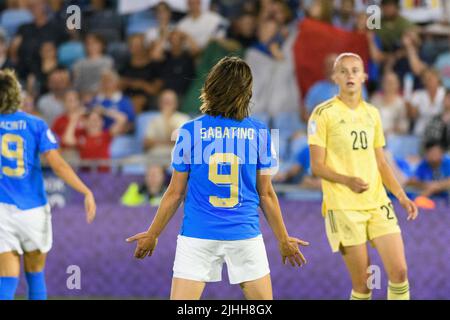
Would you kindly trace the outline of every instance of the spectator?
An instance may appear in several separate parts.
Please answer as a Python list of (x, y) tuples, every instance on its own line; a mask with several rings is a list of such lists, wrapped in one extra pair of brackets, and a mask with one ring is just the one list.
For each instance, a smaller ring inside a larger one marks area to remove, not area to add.
[(94, 33), (100, 35), (104, 39), (106, 43), (111, 43), (116, 42), (121, 40), (122, 34), (122, 22), (121, 18), (118, 14), (114, 8), (109, 8), (107, 5), (107, 0), (91, 0), (91, 5), (84, 12), (84, 16), (82, 21), (84, 22), (82, 30), (84, 30), (88, 33)]
[(402, 81), (406, 75), (411, 74), (413, 75), (413, 88), (418, 89), (423, 87), (420, 76), (428, 67), (428, 65), (432, 65), (432, 61), (427, 58), (426, 50), (423, 50), (424, 47), (420, 36), (420, 31), (416, 26), (405, 31), (402, 37), (402, 48), (398, 50), (395, 54), (388, 54), (387, 67), (392, 67), (399, 76)]
[(426, 69), (422, 76), (422, 81), (425, 85), (425, 89), (420, 89), (414, 92), (410, 100), (407, 104), (408, 115), (413, 122), (414, 120), (414, 134), (422, 138), (426, 126), (433, 117), (441, 113), (443, 109), (443, 105), (445, 94), (445, 89), (441, 86), (439, 75), (437, 71), (433, 69)]
[(216, 13), (208, 11), (202, 11), (201, 0), (188, 0), (188, 13), (184, 18), (180, 20), (177, 26), (177, 29), (191, 36), (200, 49), (204, 49), (210, 40), (216, 38), (223, 38), (225, 35), (226, 20)]
[(305, 6), (306, 12), (306, 16), (310, 18), (314, 19), (327, 23), (331, 24), (332, 23), (333, 13), (333, 2), (328, 0), (311, 0), (309, 4)]
[(66, 27), (59, 25), (57, 21), (52, 19), (47, 12), (46, 0), (28, 0), (28, 7), (34, 18), (34, 22), (20, 26), (11, 44), (11, 56), (13, 61), (17, 66), (18, 74), (21, 79), (25, 79), (29, 72), (30, 72), (34, 62), (39, 60), (39, 53), (41, 45), (45, 42), (53, 42), (58, 45), (67, 39)]
[(381, 3), (382, 14), (381, 23), (381, 27), (375, 30), (377, 34), (380, 38), (382, 43), (383, 51), (390, 52), (394, 52), (401, 47), (401, 42), (403, 34), (409, 29), (414, 26), (411, 22), (404, 18), (400, 14), (400, 9), (399, 0), (382, 0)]
[(378, 35), (371, 29), (369, 29), (367, 24), (369, 17), (365, 9), (361, 10), (362, 9), (357, 7), (355, 15), (355, 21), (354, 30), (356, 33), (363, 34), (367, 37), (367, 41), (369, 50), (369, 57), (367, 73), (368, 73), (368, 81), (367, 85), (370, 93), (374, 91), (374, 90), (379, 89), (378, 85), (380, 81), (380, 77), (381, 73), (380, 68), (386, 57), (382, 50), (382, 44), (380, 39)]
[(140, 113), (146, 110), (156, 109), (156, 97), (159, 93), (163, 85), (162, 76), (163, 70), (163, 66), (162, 62), (158, 62), (153, 60), (145, 43), (143, 34), (134, 34), (128, 38), (128, 45), (131, 56), (121, 71), (121, 87), (125, 94), (131, 97), (133, 104), (135, 113)]
[(270, 19), (259, 23), (257, 35), (257, 42), (254, 43), (251, 48), (260, 51), (260, 52), (269, 56), (274, 59), (279, 60), (283, 60), (284, 58), (281, 48), (282, 43), (284, 39), (280, 36), (280, 30), (281, 26), (274, 19)]
[(242, 48), (246, 49), (255, 43), (257, 40), (256, 34), (257, 22), (256, 16), (248, 12), (244, 12), (234, 20), (232, 22), (227, 32), (227, 39), (237, 41)]
[(77, 62), (73, 66), (74, 86), (82, 95), (83, 101), (87, 101), (98, 91), (102, 73), (106, 70), (112, 69), (113, 65), (113, 61), (112, 58), (104, 54), (106, 44), (103, 38), (97, 34), (91, 33), (86, 36), (85, 43), (87, 57)]
[[(303, 121), (307, 122), (311, 113), (316, 106), (325, 101), (333, 97), (338, 94), (338, 87), (332, 79), (334, 65), (337, 55), (335, 54), (330, 54), (325, 58), (324, 63), (324, 79), (315, 83), (308, 91), (305, 98), (305, 106), (302, 111), (302, 117)], [(367, 92), (364, 86), (363, 89), (363, 97), (365, 101), (367, 97)]]
[(158, 101), (160, 112), (160, 114), (152, 120), (149, 124), (144, 143), (144, 149), (150, 157), (154, 157), (160, 159), (170, 161), (171, 153), (173, 146), (175, 142), (173, 138), (174, 131), (178, 129), (182, 125), (189, 120), (189, 117), (183, 113), (177, 112), (178, 104), (177, 94), (172, 90), (164, 90), (161, 94)]
[(6, 0), (6, 9), (1, 12), (0, 19), (0, 26), (6, 31), (6, 35), (7, 39), (12, 39), (15, 35), (19, 27), (22, 25), (31, 23), (33, 20), (33, 16), (27, 7), (27, 0)]
[(287, 171), (281, 172), (274, 177), (274, 181), (277, 182), (287, 183), (292, 182), (297, 184), (303, 188), (320, 190), (321, 186), (321, 181), (317, 178), (312, 175), (310, 167), (310, 158), (309, 147), (305, 145), (298, 153), (296, 157), (295, 162)]
[(145, 179), (144, 183), (140, 184), (134, 182), (130, 184), (121, 199), (122, 204), (126, 206), (134, 207), (143, 205), (146, 203), (150, 203), (151, 206), (158, 206), (161, 200), (166, 188), (166, 179), (164, 169), (162, 166), (156, 165), (151, 165), (146, 169)]
[(434, 68), (438, 70), (443, 83), (446, 89), (450, 89), (450, 51), (446, 51), (446, 52), (439, 54), (434, 65)]
[(4, 69), (8, 68), (10, 69), (14, 68), (14, 66), (10, 59), (8, 57), (8, 45), (6, 37), (4, 33), (0, 31), (0, 69)]
[(436, 116), (430, 121), (426, 127), (424, 135), (424, 139), (425, 143), (435, 141), (439, 141), (444, 148), (444, 150), (450, 150), (450, 91), (447, 91), (444, 100), (444, 109), (442, 114)]
[(194, 57), (196, 52), (196, 48), (190, 45), (194, 45), (187, 35), (175, 29), (169, 36), (168, 40), (170, 45), (168, 50), (164, 53), (164, 63), (162, 75), (162, 80), (164, 84), (164, 88), (174, 90), (178, 96), (183, 97), (195, 76), (195, 68)]
[(400, 94), (400, 83), (396, 74), (391, 71), (386, 71), (382, 79), (382, 91), (374, 94), (370, 102), (379, 109), (381, 117), (381, 121), (383, 124), (385, 135), (396, 134), (402, 135), (407, 133), (409, 129), (409, 125), (406, 113), (406, 109), (405, 102)]
[[(126, 116), (126, 121), (120, 125), (117, 125), (115, 129), (120, 134), (125, 134), (131, 131), (134, 127), (135, 114), (131, 100), (120, 91), (119, 84), (119, 76), (115, 71), (107, 70), (101, 74), (101, 82), (99, 94), (95, 96), (93, 100), (90, 104), (91, 108), (101, 107), (101, 108), (109, 110), (109, 109), (117, 111)], [(107, 113), (105, 115), (104, 123), (106, 129), (110, 129), (114, 123), (114, 118), (110, 118)]]
[(58, 47), (58, 63), (62, 65), (67, 68), (71, 69), (74, 64), (78, 61), (86, 57), (85, 50), (83, 43), (80, 38), (80, 34), (78, 30), (74, 29), (75, 30), (69, 30), (69, 40), (65, 42)]
[(63, 151), (74, 148), (74, 146), (67, 145), (65, 141), (70, 141), (70, 137), (72, 128), (73, 128), (75, 137), (79, 137), (83, 133), (85, 129), (85, 125), (84, 116), (86, 112), (86, 108), (81, 104), (81, 98), (79, 94), (76, 90), (71, 89), (65, 92), (64, 99), (64, 113), (57, 117), (54, 122), (52, 126), (52, 130), (60, 140), (60, 146)]
[[(430, 67), (432, 63), (425, 58), (424, 54), (419, 48), (419, 44), (415, 38), (410, 36), (406, 34), (403, 40), (404, 45), (406, 49), (409, 63), (411, 65), (411, 69), (415, 75), (420, 75), (425, 70)], [(438, 71), (442, 81), (446, 89), (450, 89), (450, 52), (446, 51), (438, 55), (436, 60), (434, 63), (434, 68)]]
[(147, 45), (148, 45), (156, 41), (158, 42), (162, 42), (163, 48), (166, 49), (168, 48), (168, 38), (170, 33), (174, 30), (175, 26), (172, 21), (172, 12), (170, 6), (165, 1), (161, 1), (154, 7), (154, 11), (156, 16), (157, 25), (150, 28), (146, 31), (145, 36), (145, 40)]
[(260, 21), (257, 34), (258, 42), (251, 46), (246, 52), (245, 59), (252, 69), (254, 85), (253, 84), (252, 113), (267, 114), (274, 117), (280, 113), (288, 112), (293, 114), (298, 112), (298, 107), (300, 103), (299, 91), (297, 85), (293, 63), (292, 52), (292, 44), (295, 39), (295, 34), (289, 34), (287, 39), (282, 31), (285, 26), (273, 18), (267, 21)]
[(32, 77), (32, 82), (35, 83), (33, 87), (37, 87), (37, 91), (40, 96), (48, 92), (48, 86), (47, 88), (48, 78), (49, 74), (53, 71), (58, 68), (57, 50), (54, 43), (50, 42), (44, 42), (40, 49), (40, 60), (35, 63), (31, 68), (31, 73), (28, 77)]
[(429, 142), (425, 147), (425, 157), (416, 169), (414, 177), (408, 181), (407, 185), (412, 187), (419, 188), (421, 196), (429, 197), (432, 196), (441, 196), (448, 197), (448, 192), (450, 189), (450, 157), (444, 153), (444, 149), (439, 142)]
[(70, 87), (70, 75), (68, 70), (62, 68), (58, 68), (49, 73), (47, 85), (49, 92), (41, 96), (38, 101), (38, 109), (42, 116), (50, 126), (56, 118), (64, 112), (64, 96), (66, 92)]
[(355, 5), (355, 0), (341, 0), (339, 9), (338, 9), (333, 18), (333, 25), (336, 27), (341, 28), (348, 31), (353, 31), (355, 27), (356, 20), (355, 19), (355, 13), (354, 9)]
[[(119, 135), (126, 121), (126, 117), (121, 113), (112, 109), (105, 109), (98, 107), (88, 113), (86, 117), (85, 128), (80, 135), (76, 136), (77, 122), (73, 121), (69, 123), (68, 127), (64, 136), (64, 145), (71, 147), (76, 147), (78, 151), (81, 160), (105, 160), (110, 159), (110, 147), (113, 137)], [(108, 119), (114, 119), (113, 124), (107, 129), (105, 129), (104, 121), (104, 117), (108, 117)], [(107, 166), (99, 166), (98, 169), (102, 172), (106, 172), (110, 170)]]
[(35, 103), (35, 101), (34, 96), (26, 92), (23, 92), (23, 98), (21, 110), (26, 113), (31, 114), (38, 117), (42, 117), (42, 116), (37, 109)]

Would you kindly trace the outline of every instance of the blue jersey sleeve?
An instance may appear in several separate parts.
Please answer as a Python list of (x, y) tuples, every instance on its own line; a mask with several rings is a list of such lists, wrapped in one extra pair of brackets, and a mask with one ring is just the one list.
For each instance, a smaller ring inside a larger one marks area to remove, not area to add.
[(39, 151), (41, 154), (54, 149), (58, 149), (58, 144), (57, 140), (55, 136), (44, 121), (39, 121), (38, 124), (38, 137), (37, 141), (39, 141)]
[(191, 160), (192, 141), (193, 137), (192, 132), (188, 129), (186, 125), (183, 125), (178, 131), (178, 135), (177, 140), (172, 152), (172, 161), (171, 165), (176, 171), (183, 172), (187, 172), (190, 170)]
[(274, 169), (275, 171), (278, 167), (277, 152), (270, 132), (268, 128), (263, 124), (258, 130), (258, 151), (257, 166), (257, 170)]

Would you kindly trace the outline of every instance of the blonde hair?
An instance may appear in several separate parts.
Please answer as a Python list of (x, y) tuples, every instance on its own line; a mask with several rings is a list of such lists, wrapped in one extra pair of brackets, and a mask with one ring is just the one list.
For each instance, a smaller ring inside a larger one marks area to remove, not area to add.
[(0, 70), (0, 114), (8, 114), (16, 112), (20, 107), (22, 103), (22, 99), (21, 86), (16, 76), (14, 71), (11, 69)]
[(334, 71), (342, 59), (349, 57), (352, 57), (358, 59), (364, 66), (364, 63), (362, 59), (358, 54), (350, 52), (346, 52), (339, 54), (335, 60), (333, 67), (333, 69)]

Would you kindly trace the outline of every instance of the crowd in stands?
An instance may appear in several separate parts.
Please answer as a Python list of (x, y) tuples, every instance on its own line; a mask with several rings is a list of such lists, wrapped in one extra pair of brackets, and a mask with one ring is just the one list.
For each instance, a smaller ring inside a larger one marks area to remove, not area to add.
[[(311, 175), (306, 137), (306, 122), (314, 107), (337, 94), (337, 87), (331, 80), (332, 66), (338, 52), (329, 54), (323, 62), (323, 77), (306, 92), (300, 92), (296, 78), (293, 45), (298, 33), (298, 24), (305, 19), (313, 19), (348, 31), (366, 35), (369, 52), (369, 80), (363, 94), (365, 99), (379, 108), (388, 144), (391, 162), (403, 183), (423, 190), (426, 195), (438, 194), (450, 187), (450, 162), (448, 154), (450, 143), (450, 4), (442, 0), (439, 7), (443, 14), (436, 18), (411, 20), (403, 17), (399, 0), (249, 0), (245, 1), (211, 0), (207, 10), (201, 0), (186, 0), (187, 12), (174, 11), (169, 2), (161, 1), (149, 9), (129, 14), (120, 14), (117, 0), (0, 0), (0, 68), (14, 68), (23, 86), (23, 110), (44, 118), (59, 138), (62, 152), (67, 159), (101, 160), (139, 156), (143, 159), (157, 157), (169, 162), (174, 130), (199, 113), (199, 90), (208, 71), (218, 59), (231, 54), (243, 57), (252, 68), (254, 79), (252, 115), (279, 130), (279, 152), (282, 166), (274, 181), (315, 189), (320, 188), (320, 182)], [(159, 198), (167, 167), (151, 165), (147, 171), (145, 184), (130, 189), (124, 202), (139, 198), (137, 194), (150, 192)], [(66, 8), (72, 4), (80, 5), (82, 12), (81, 29), (69, 30), (66, 26)], [(377, 3), (381, 9), (381, 29), (367, 30), (366, 6)], [(108, 166), (100, 165), (99, 171), (109, 171)]]

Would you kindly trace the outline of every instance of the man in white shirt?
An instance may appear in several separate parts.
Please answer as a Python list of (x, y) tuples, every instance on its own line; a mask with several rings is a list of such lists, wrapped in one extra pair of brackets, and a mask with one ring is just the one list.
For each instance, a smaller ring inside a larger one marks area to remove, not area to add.
[(222, 16), (210, 11), (202, 11), (202, 0), (188, 0), (188, 14), (177, 24), (177, 29), (189, 35), (201, 49), (205, 48), (210, 40), (214, 38), (222, 38), (225, 36), (226, 26), (228, 23)]

